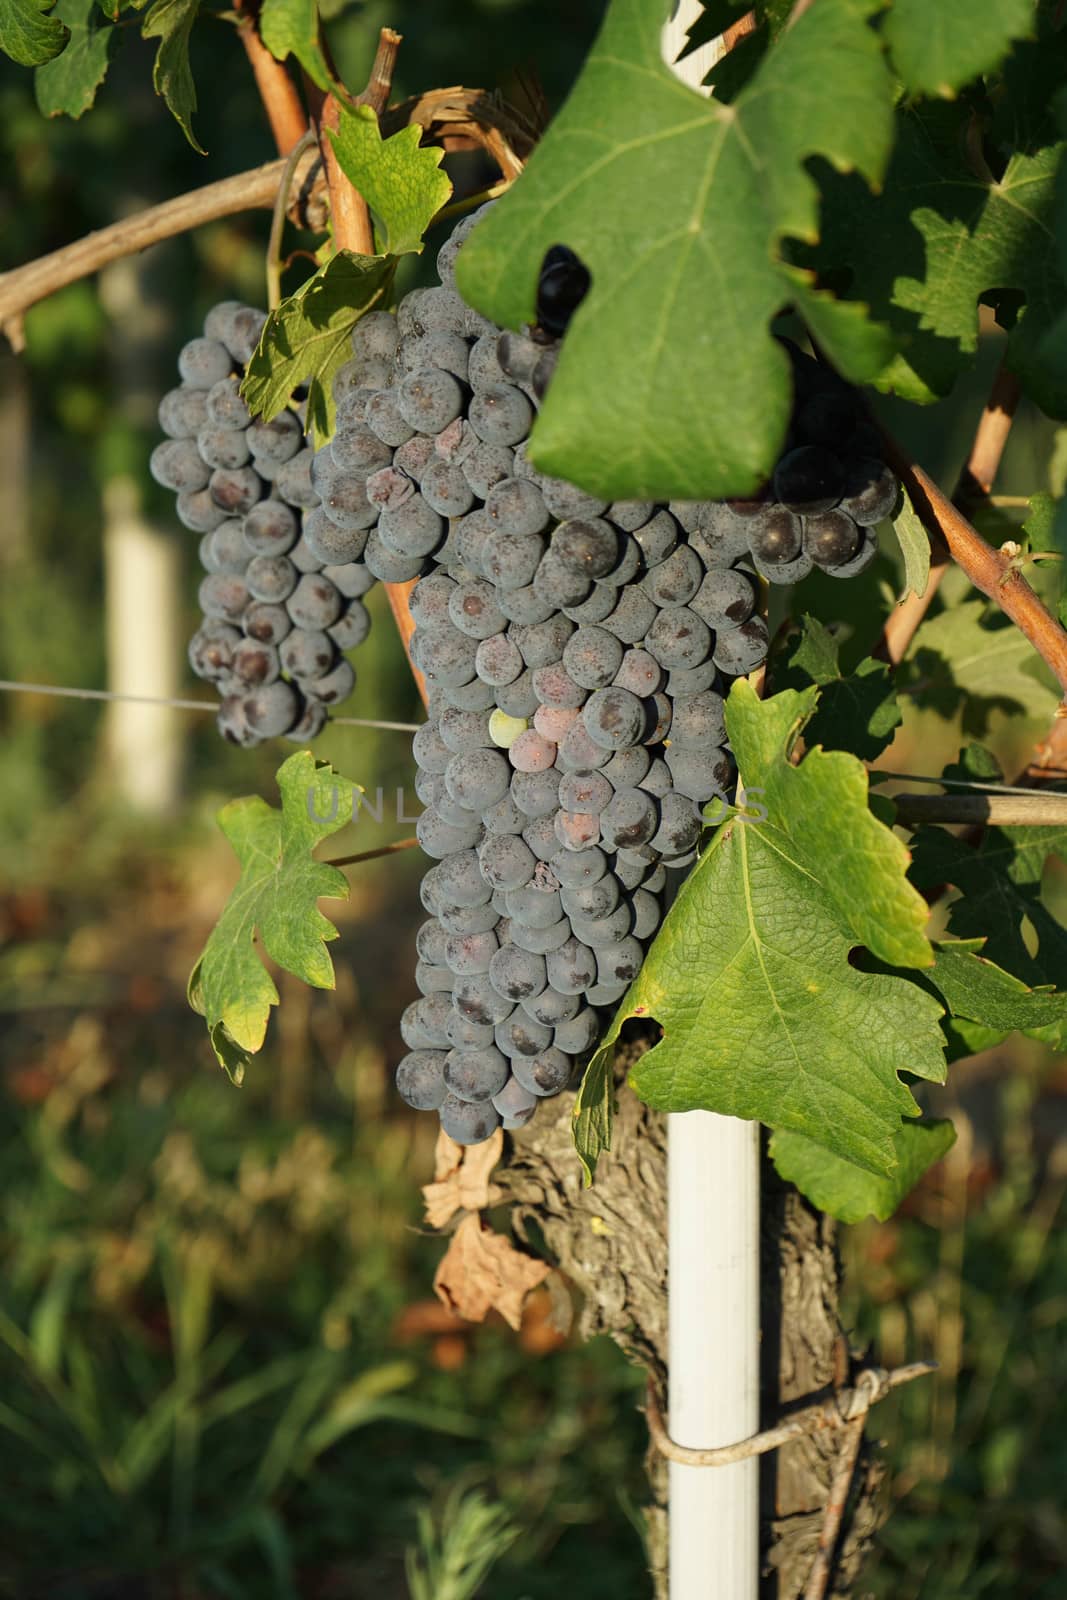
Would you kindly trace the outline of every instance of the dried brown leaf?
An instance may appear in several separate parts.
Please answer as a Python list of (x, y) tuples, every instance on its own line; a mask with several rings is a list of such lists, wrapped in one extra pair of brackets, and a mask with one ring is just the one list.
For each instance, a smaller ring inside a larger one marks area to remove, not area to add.
[(459, 1209), (474, 1212), (499, 1202), (502, 1192), (496, 1185), (490, 1184), (489, 1179), (500, 1158), (503, 1148), (503, 1133), (499, 1128), (490, 1139), (477, 1146), (462, 1147), (442, 1131), (439, 1135), (435, 1152), (435, 1181), (422, 1188), (428, 1225), (434, 1227), (443, 1227)]
[(523, 1302), (528, 1292), (549, 1275), (549, 1264), (522, 1253), (506, 1238), (483, 1225), (477, 1213), (465, 1216), (455, 1232), (435, 1274), (434, 1289), (444, 1304), (468, 1321), (481, 1321), (495, 1308), (515, 1331), (520, 1328)]

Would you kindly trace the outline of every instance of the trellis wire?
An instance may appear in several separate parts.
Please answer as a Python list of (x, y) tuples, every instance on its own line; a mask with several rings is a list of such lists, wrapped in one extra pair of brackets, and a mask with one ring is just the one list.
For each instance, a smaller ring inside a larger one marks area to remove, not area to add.
[[(184, 710), (217, 712), (217, 703), (208, 701), (141, 695), (130, 693), (0, 679), (0, 691), (32, 693), (84, 700), (130, 702)], [(335, 726), (348, 726), (411, 733), (418, 731), (419, 724), (380, 720), (331, 716), (330, 723)]]

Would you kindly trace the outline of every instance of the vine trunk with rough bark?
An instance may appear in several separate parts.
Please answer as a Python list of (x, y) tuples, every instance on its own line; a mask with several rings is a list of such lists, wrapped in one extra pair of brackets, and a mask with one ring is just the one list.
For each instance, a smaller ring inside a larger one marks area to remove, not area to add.
[[(493, 1175), (513, 1205), (513, 1223), (521, 1237), (533, 1223), (580, 1302), (578, 1329), (584, 1339), (606, 1334), (647, 1371), (667, 1404), (667, 1215), (666, 1120), (625, 1088), (625, 1073), (654, 1040), (636, 1037), (620, 1047), (616, 1062), (618, 1113), (611, 1152), (601, 1158), (595, 1185), (584, 1189), (571, 1135), (572, 1094), (544, 1102), (531, 1125), (515, 1133), (511, 1159)], [(767, 1426), (806, 1401), (827, 1397), (848, 1381), (848, 1350), (839, 1315), (841, 1271), (833, 1219), (817, 1211), (764, 1160), (761, 1187), (761, 1426)], [(842, 1441), (834, 1432), (806, 1435), (761, 1458), (761, 1600), (801, 1600), (811, 1571)], [(831, 1594), (852, 1595), (866, 1553), (887, 1509), (878, 1491), (883, 1471), (870, 1446), (863, 1446), (834, 1566)], [(651, 1444), (646, 1462), (652, 1499), (648, 1511), (648, 1552), (655, 1600), (667, 1600), (667, 1462)], [(571, 1311), (558, 1280), (555, 1287), (564, 1317)]]

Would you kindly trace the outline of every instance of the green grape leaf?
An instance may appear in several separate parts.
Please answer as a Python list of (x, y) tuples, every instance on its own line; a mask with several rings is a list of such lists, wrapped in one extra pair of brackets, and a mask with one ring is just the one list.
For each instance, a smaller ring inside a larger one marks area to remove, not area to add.
[(816, 1207), (847, 1223), (857, 1223), (870, 1214), (880, 1221), (887, 1220), (927, 1170), (943, 1157), (954, 1143), (956, 1135), (951, 1121), (941, 1119), (903, 1120), (893, 1140), (895, 1164), (889, 1173), (877, 1176), (844, 1159), (816, 1141), (795, 1132), (776, 1130), (770, 1140), (769, 1153), (781, 1177), (795, 1185)]
[(216, 1057), (235, 1083), (241, 1083), (248, 1061), (263, 1045), (271, 1007), (279, 1002), (278, 992), (256, 949), (256, 941), (274, 962), (316, 988), (333, 988), (335, 973), (325, 943), (337, 937), (337, 930), (315, 904), (320, 897), (348, 898), (347, 880), (339, 869), (313, 859), (313, 847), (350, 821), (358, 786), (336, 773), (327, 763), (317, 763), (309, 751), (299, 751), (284, 762), (276, 776), (282, 802), (280, 811), (257, 796), (234, 800), (221, 809), (218, 820), (240, 863), (240, 877), (189, 978), (189, 1002), (205, 1018)]
[[(633, 1068), (629, 1082), (646, 1103), (668, 1112), (703, 1108), (801, 1132), (873, 1173), (890, 1173), (899, 1118), (916, 1113), (916, 1104), (899, 1072), (940, 1081), (944, 1075), (941, 1004), (909, 980), (857, 970), (848, 959), (857, 946), (893, 966), (929, 967), (935, 956), (923, 933), (928, 908), (904, 876), (909, 857), (902, 843), (867, 810), (867, 772), (852, 754), (809, 749), (797, 766), (790, 762), (798, 737), (815, 709), (819, 690), (784, 691), (761, 703), (746, 680), (735, 682), (727, 704), (727, 729), (746, 797), (759, 799), (758, 809), (725, 821), (684, 885), (597, 1053), (608, 1053), (628, 1016), (657, 1019), (665, 1035)], [(596, 1146), (579, 1152), (592, 1167)]]
[(342, 250), (328, 260), (295, 294), (285, 299), (268, 318), (242, 381), (241, 392), (253, 414), (270, 420), (288, 405), (295, 388), (308, 382), (307, 426), (319, 447), (332, 436), (336, 416), (332, 387), (337, 370), (352, 357), (351, 333), (360, 317), (387, 299), (397, 264), (392, 256), (368, 257)]
[(818, 619), (806, 615), (800, 619), (796, 636), (789, 640), (785, 659), (771, 669), (775, 688), (801, 688), (813, 683), (822, 688), (815, 713), (804, 732), (808, 746), (819, 745), (826, 749), (847, 749), (867, 762), (876, 759), (891, 742), (903, 718), (888, 664), (868, 658), (860, 662), (851, 674), (843, 675), (838, 659), (840, 642)]
[(1067, 993), (1055, 993), (1046, 988), (1036, 991), (983, 955), (985, 939), (935, 941), (935, 964), (924, 978), (937, 992), (952, 1017), (963, 1018), (1006, 1035), (1012, 1031), (1059, 1030), (1067, 1026)]
[(1009, 50), (1012, 41), (1031, 34), (1034, 22), (1034, 0), (934, 0), (894, 0), (882, 26), (896, 69), (910, 94), (950, 96), (963, 85), (994, 68)]
[[(1040, 135), (1012, 152), (1000, 177), (994, 178), (967, 141), (970, 109), (961, 103), (926, 102), (903, 107), (897, 116), (897, 140), (881, 192), (875, 195), (853, 175), (817, 165), (823, 197), (822, 238), (815, 250), (798, 249), (798, 259), (847, 284), (847, 299), (868, 308), (871, 317), (890, 326), (900, 352), (876, 380), (879, 386), (910, 400), (926, 403), (947, 394), (978, 348), (979, 302), (995, 292), (1025, 299), (1025, 310), (1010, 332), (1006, 359), (1038, 403), (1053, 416), (1067, 414), (1067, 369), (1047, 360), (1040, 346), (1067, 293), (1056, 258), (1051, 217), (1054, 181), (1062, 147)], [(887, 239), (913, 242), (903, 251), (885, 249)]]
[(1012, 715), (1042, 720), (1050, 719), (1059, 698), (1051, 676), (1047, 681), (1034, 675), (1041, 666), (1031, 644), (1010, 620), (980, 597), (969, 597), (950, 606), (935, 617), (925, 620), (916, 633), (906, 658), (897, 671), (897, 687), (920, 707), (934, 709), (947, 718), (963, 707), (966, 728), (972, 732), (983, 732), (989, 713), (996, 708)]
[(422, 252), (424, 231), (452, 193), (451, 180), (440, 168), (444, 149), (420, 145), (422, 129), (414, 123), (383, 141), (377, 115), (370, 106), (358, 106), (352, 110), (342, 109), (338, 131), (329, 133), (341, 169), (360, 192), (383, 229), (386, 250), (394, 256)]
[(54, 15), (48, 15), (52, 0), (0, 0), (0, 50), (20, 65), (30, 67), (38, 66), (51, 60), (63, 50), (69, 37), (69, 29)]
[(67, 115), (76, 119), (91, 108), (108, 69), (110, 50), (117, 37), (114, 27), (101, 21), (96, 0), (58, 0), (52, 15), (67, 26), (71, 35), (67, 48), (52, 60), (38, 67), (34, 76), (35, 94), (39, 110), (46, 116)]
[(914, 509), (906, 490), (902, 490), (902, 503), (899, 511), (892, 521), (892, 526), (904, 559), (906, 592), (913, 592), (920, 598), (924, 595), (929, 582), (930, 562), (930, 543), (928, 534)]
[[(984, 939), (983, 958), (1031, 990), (1055, 988), (1067, 972), (1067, 932), (1041, 899), (1041, 881), (1047, 859), (1054, 854), (1067, 861), (1067, 827), (985, 828), (977, 848), (938, 827), (925, 827), (913, 834), (911, 877), (918, 887), (931, 889), (947, 883), (961, 892), (949, 909), (948, 932), (962, 940)], [(1047, 1020), (1040, 1014), (1016, 1025), (1027, 1033), (1035, 1032), (1061, 1048), (1067, 1047), (1067, 1022), (1061, 1020), (1060, 996), (1033, 997), (1038, 1009), (1047, 998), (1057, 1013)], [(984, 1025), (996, 1026), (992, 1012), (972, 1019)], [(992, 980), (987, 979), (986, 1004), (991, 1006)], [(1027, 929), (1036, 943), (1033, 954), (1027, 943)], [(1015, 994), (1013, 1002), (1021, 1007), (1025, 997)]]
[(158, 38), (160, 42), (153, 68), (153, 83), (156, 93), (162, 97), (192, 146), (201, 154), (207, 154), (192, 132), (192, 117), (197, 107), (197, 96), (189, 60), (189, 40), (192, 27), (198, 13), (200, 0), (154, 0), (142, 24), (142, 36), (146, 39)]
[[(701, 96), (679, 81), (659, 56), (664, 0), (613, 0), (580, 78), (519, 179), (468, 240), (457, 261), (457, 284), (466, 299), (498, 323), (515, 328), (534, 318), (539, 267), (548, 248), (562, 242), (575, 250), (591, 271), (592, 285), (569, 326), (551, 388), (532, 434), (529, 459), (541, 469), (611, 498), (705, 498), (752, 491), (766, 476), (784, 438), (791, 402), (790, 364), (768, 325), (783, 304), (795, 301), (807, 281), (781, 259), (782, 239), (818, 237), (818, 192), (805, 165), (816, 153), (877, 183), (890, 150), (892, 84), (869, 19), (878, 0), (821, 0), (783, 32), (731, 106)], [(847, 376), (860, 381), (878, 374), (892, 347), (851, 309), (837, 317), (828, 297), (809, 292), (828, 355)], [(832, 96), (812, 94), (811, 84), (833, 80)]]
[(317, 0), (263, 0), (259, 15), (259, 31), (264, 44), (274, 58), (283, 62), (291, 53), (319, 88), (328, 91), (335, 82), (322, 50)]
[(616, 1096), (613, 1066), (613, 1051), (608, 1047), (597, 1051), (584, 1073), (573, 1107), (573, 1136), (586, 1188), (593, 1183), (598, 1158), (610, 1149)]

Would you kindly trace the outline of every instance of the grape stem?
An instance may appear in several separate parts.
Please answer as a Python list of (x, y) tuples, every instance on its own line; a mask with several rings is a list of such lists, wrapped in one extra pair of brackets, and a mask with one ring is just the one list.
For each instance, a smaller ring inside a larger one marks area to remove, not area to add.
[(274, 58), (264, 44), (259, 32), (259, 0), (234, 0), (234, 8), (239, 18), (238, 33), (248, 58), (279, 154), (285, 157), (304, 136), (308, 127), (308, 119), (297, 90), (284, 64)]
[(897, 794), (892, 797), (899, 824), (911, 828), (924, 823), (982, 825), (995, 827), (1014, 826), (1064, 826), (1067, 822), (1067, 793), (1050, 792), (1046, 795), (939, 795)]
[[(953, 494), (953, 503), (964, 512), (988, 501), (1010, 431), (1021, 393), (1018, 381), (1001, 363), (976, 430), (970, 454)], [(888, 618), (882, 635), (872, 651), (872, 657), (897, 665), (901, 661), (930, 606), (951, 561), (951, 555), (939, 529), (928, 529), (931, 541), (931, 563), (926, 589), (921, 597), (911, 591)]]
[(416, 837), (409, 837), (386, 845), (348, 856), (326, 860), (322, 864), (340, 868), (361, 863), (415, 847), (419, 842)]
[(308, 127), (289, 152), (275, 201), (267, 250), (266, 273), (268, 312), (276, 310), (281, 300), (281, 280), (283, 269), (281, 254), (282, 241), (291, 188), (297, 168), (304, 153), (317, 145), (314, 130)]
[[(113, 260), (136, 254), (149, 246), (227, 216), (248, 210), (272, 207), (287, 164), (283, 158), (189, 192), (86, 235), (75, 242), (0, 275), (0, 327), (6, 332), (31, 306), (84, 277), (89, 276)], [(318, 165), (318, 157), (309, 153), (298, 166), (298, 221)]]
[(1067, 634), (1022, 575), (1010, 554), (993, 549), (923, 469), (909, 459), (892, 437), (882, 429), (886, 458), (903, 482), (917, 514), (932, 539), (941, 539), (952, 559), (961, 567), (976, 588), (995, 602), (1021, 630), (1042, 657), (1067, 695)]

